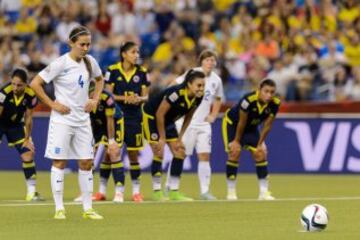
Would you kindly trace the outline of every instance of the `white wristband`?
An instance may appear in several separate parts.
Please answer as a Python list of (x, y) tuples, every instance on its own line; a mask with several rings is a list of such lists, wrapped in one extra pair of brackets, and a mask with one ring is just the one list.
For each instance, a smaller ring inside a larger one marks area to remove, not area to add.
[(116, 143), (115, 139), (113, 138), (112, 138), (108, 140), (108, 143), (111, 144)]

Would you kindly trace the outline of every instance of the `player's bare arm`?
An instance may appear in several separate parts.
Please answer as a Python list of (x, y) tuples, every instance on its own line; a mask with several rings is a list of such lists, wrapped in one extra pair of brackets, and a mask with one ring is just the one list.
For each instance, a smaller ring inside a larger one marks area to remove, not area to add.
[(156, 113), (156, 123), (159, 135), (159, 141), (157, 145), (156, 149), (160, 154), (161, 152), (162, 154), (165, 143), (166, 138), (165, 125), (165, 116), (171, 107), (169, 103), (165, 100), (163, 100), (160, 105)]
[(29, 148), (33, 153), (35, 150), (34, 145), (31, 138), (32, 129), (33, 123), (33, 119), (32, 117), (33, 113), (33, 109), (27, 109), (24, 116), (25, 128), (25, 140), (23, 144), (23, 146)]
[(258, 140), (257, 148), (262, 146), (266, 138), (272, 127), (273, 122), (275, 118), (275, 117), (271, 115), (265, 121), (262, 129), (260, 133), (259, 142)]
[(105, 89), (112, 93), (115, 100), (116, 101), (121, 101), (127, 104), (138, 104), (136, 98), (138, 98), (134, 95), (120, 95), (114, 94), (114, 86), (111, 84), (106, 84), (105, 87)]
[(104, 81), (102, 76), (98, 76), (100, 77), (95, 78), (95, 88), (93, 98), (88, 100), (85, 106), (85, 112), (89, 112), (88, 113), (97, 108), (97, 104), (98, 105), (101, 93), (104, 87)]
[(241, 149), (240, 141), (243, 135), (243, 134), (246, 124), (248, 118), (248, 114), (245, 112), (241, 110), (239, 112), (239, 120), (236, 129), (236, 133), (235, 137), (233, 141), (229, 143), (229, 152), (231, 156), (235, 155), (242, 150)]
[(106, 117), (107, 123), (107, 132), (109, 141), (108, 142), (108, 152), (111, 160), (116, 160), (116, 157), (119, 156), (120, 152), (120, 150), (115, 140), (115, 125), (114, 116), (112, 115)]
[(221, 99), (220, 97), (216, 97), (216, 98), (213, 103), (211, 112), (210, 112), (209, 116), (206, 117), (205, 121), (210, 122), (208, 123), (213, 123), (216, 119), (218, 115), (222, 104)]

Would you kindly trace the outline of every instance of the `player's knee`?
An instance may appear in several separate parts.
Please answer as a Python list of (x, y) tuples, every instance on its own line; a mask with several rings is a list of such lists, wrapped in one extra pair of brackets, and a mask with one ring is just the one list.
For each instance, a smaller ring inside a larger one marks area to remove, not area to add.
[(228, 155), (228, 160), (232, 162), (238, 162), (238, 160), (240, 157), (240, 152), (232, 153), (229, 152)]
[(66, 166), (66, 161), (64, 160), (53, 160), (52, 166), (59, 169), (64, 169)]
[(79, 169), (86, 171), (88, 171), (92, 169), (92, 161), (90, 160), (80, 160), (78, 161), (79, 167)]
[(260, 162), (265, 160), (267, 156), (266, 152), (265, 150), (261, 150), (259, 151), (258, 151), (253, 155), (256, 162)]
[(29, 162), (33, 161), (34, 157), (34, 152), (32, 152), (29, 150), (21, 154), (21, 158), (23, 161), (24, 162)]
[(105, 159), (108, 159), (108, 162), (115, 162), (119, 161), (120, 157), (120, 150), (118, 149), (116, 150), (112, 150), (108, 152), (108, 157)]
[(183, 149), (178, 149), (173, 152), (176, 154), (173, 154), (179, 158), (184, 159), (186, 156), (185, 150)]

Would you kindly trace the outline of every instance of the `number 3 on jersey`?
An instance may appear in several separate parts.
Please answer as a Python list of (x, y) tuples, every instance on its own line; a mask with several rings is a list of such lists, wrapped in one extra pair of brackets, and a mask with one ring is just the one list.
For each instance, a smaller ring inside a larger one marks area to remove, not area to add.
[(82, 89), (84, 85), (84, 81), (82, 79), (82, 75), (80, 75), (78, 80), (78, 84), (79, 84)]

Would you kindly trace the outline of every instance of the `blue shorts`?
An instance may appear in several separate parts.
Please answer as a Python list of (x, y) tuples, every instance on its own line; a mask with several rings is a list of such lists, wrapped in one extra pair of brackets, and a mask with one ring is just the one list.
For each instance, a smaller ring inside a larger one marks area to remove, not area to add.
[[(144, 119), (143, 121), (144, 125), (145, 139), (150, 143), (154, 143), (158, 142), (159, 138), (158, 129), (157, 131), (156, 121), (155, 117), (145, 113), (143, 113)], [(175, 123), (173, 123), (166, 126), (165, 125), (166, 138), (166, 142), (176, 141), (178, 138), (178, 134)]]
[(126, 118), (125, 116), (124, 121), (124, 141), (126, 145), (127, 150), (141, 150), (144, 148), (143, 137), (144, 139), (143, 132), (143, 126), (142, 119), (134, 118)]
[[(99, 144), (109, 145), (108, 144), (107, 127), (106, 125), (102, 127), (94, 127), (93, 130), (93, 134), (96, 148)], [(123, 144), (124, 140), (124, 118), (119, 118), (121, 119), (115, 119), (115, 140), (117, 143), (120, 148)]]
[[(225, 151), (227, 152), (229, 151), (228, 144), (234, 140), (236, 134), (237, 122), (232, 122), (227, 116), (227, 114), (225, 114), (222, 123), (222, 129)], [(259, 140), (259, 131), (256, 129), (250, 129), (252, 130), (245, 131), (240, 141), (241, 146), (245, 148), (246, 149), (256, 148)]]
[(25, 130), (23, 122), (12, 126), (6, 126), (0, 125), (0, 143), (3, 136), (4, 135), (6, 136), (8, 143), (9, 147), (15, 147), (19, 153), (20, 154), (22, 154), (28, 151), (30, 151), (28, 148), (22, 147), (23, 142), (24, 144), (25, 138)]

